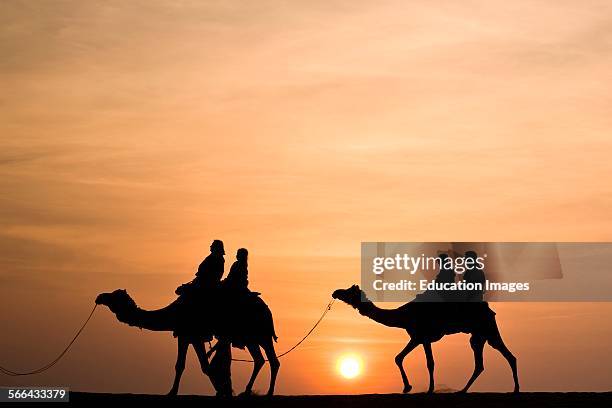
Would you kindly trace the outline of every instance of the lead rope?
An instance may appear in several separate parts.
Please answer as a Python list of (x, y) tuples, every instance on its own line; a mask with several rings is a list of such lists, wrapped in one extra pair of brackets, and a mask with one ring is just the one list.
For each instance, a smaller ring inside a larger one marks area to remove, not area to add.
[[(321, 316), (310, 330), (306, 334), (305, 336), (292, 347), (286, 351), (276, 357), (280, 358), (288, 354), (294, 350), (304, 342), (314, 331), (317, 327), (322, 321), (326, 315), (331, 309), (332, 306), (336, 299), (332, 299), (326, 307), (324, 311)], [(241, 362), (255, 362), (251, 359), (236, 359), (232, 358), (232, 361)], [(266, 358), (264, 361), (268, 361)]]
[[(27, 372), (16, 372), (0, 366), (0, 372), (4, 374), (12, 377), (33, 375), (41, 373), (51, 368), (63, 358), (78, 338), (91, 319), (97, 307), (96, 303), (88, 317), (72, 339), (61, 353), (53, 360), (49, 363), (35, 370)], [(290, 353), (303, 343), (314, 331), (329, 311), (336, 299), (332, 299), (326, 307), (323, 313), (311, 329), (306, 334), (303, 338), (292, 347), (278, 356), (280, 358)], [(243, 362), (254, 362), (250, 359), (232, 359), (232, 361)]]
[(96, 310), (97, 304), (95, 304), (91, 312), (83, 324), (69, 343), (64, 350), (60, 353), (58, 357), (46, 365), (42, 367), (32, 371), (26, 372), (18, 372), (12, 371), (0, 366), (0, 372), (6, 375), (15, 377), (18, 376), (25, 376), (37, 374), (41, 373), (49, 369), (59, 362), (61, 359), (68, 351), (74, 343), (86, 326), (90, 320)]

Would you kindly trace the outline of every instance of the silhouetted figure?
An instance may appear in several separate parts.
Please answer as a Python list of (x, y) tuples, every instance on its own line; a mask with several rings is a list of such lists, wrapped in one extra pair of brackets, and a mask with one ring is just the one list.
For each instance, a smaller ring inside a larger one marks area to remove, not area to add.
[[(178, 348), (175, 379), (169, 395), (176, 395), (185, 365), (186, 354), (189, 344), (193, 346), (199, 359), (203, 373), (210, 376), (217, 392), (224, 393), (223, 384), (231, 384), (231, 379), (227, 378), (227, 371), (216, 367), (213, 374), (210, 370), (202, 337), (185, 335), (178, 326), (179, 315), (183, 312), (178, 300), (163, 308), (156, 310), (146, 310), (139, 308), (134, 301), (125, 290), (116, 290), (110, 293), (102, 293), (96, 299), (97, 304), (106, 305), (115, 315), (118, 320), (131, 326), (154, 331), (178, 331)], [(271, 368), (269, 395), (274, 393), (275, 383), (280, 364), (275, 352), (274, 343), (276, 336), (272, 314), (265, 302), (259, 296), (252, 296), (248, 307), (236, 314), (232, 314), (220, 308), (214, 319), (198, 320), (196, 312), (193, 321), (198, 326), (211, 325), (202, 329), (203, 333), (211, 331), (216, 334), (222, 330), (223, 325), (230, 324), (241, 331), (243, 337), (247, 342), (246, 346), (254, 362), (253, 372), (245, 390), (246, 395), (251, 393), (254, 382), (265, 361), (261, 349), (265, 352)], [(226, 353), (222, 352), (219, 357), (220, 368), (231, 363), (231, 354), (229, 361)]]
[(360, 314), (386, 326), (404, 329), (410, 335), (410, 340), (403, 350), (396, 356), (395, 361), (399, 368), (404, 386), (403, 392), (407, 393), (412, 389), (403, 366), (403, 360), (410, 352), (420, 345), (424, 348), (427, 361), (427, 366), (429, 374), (429, 387), (428, 392), (434, 392), (434, 360), (431, 344), (439, 340), (446, 335), (462, 332), (471, 334), (470, 343), (474, 353), (475, 368), (472, 375), (461, 392), (466, 392), (483, 370), (483, 349), (486, 342), (502, 354), (511, 367), (514, 381), (514, 392), (519, 392), (519, 384), (516, 359), (504, 344), (495, 319), (495, 312), (491, 310), (487, 302), (476, 302), (472, 303), (462, 302), (420, 302), (415, 300), (395, 309), (382, 309), (372, 303), (356, 284), (347, 289), (339, 289), (333, 292), (332, 297), (341, 300), (358, 310)]
[(464, 273), (464, 281), (467, 283), (476, 283), (481, 284), (482, 290), (478, 290), (466, 291), (466, 301), (477, 302), (481, 302), (483, 301), (486, 282), (485, 274), (483, 269), (479, 268), (476, 264), (477, 253), (474, 251), (467, 251), (464, 256), (466, 260), (471, 258), (473, 261), (472, 266), (466, 267), (466, 271)]
[(220, 240), (214, 240), (210, 247), (211, 252), (202, 262), (199, 266), (194, 283), (197, 287), (205, 289), (215, 289), (218, 287), (224, 272), (225, 254), (223, 242)]
[(200, 297), (203, 293), (193, 293), (196, 291), (214, 290), (218, 288), (224, 272), (225, 254), (223, 242), (219, 240), (214, 240), (210, 247), (211, 252), (200, 264), (196, 273), (196, 277), (191, 281), (180, 286), (175, 291), (176, 294), (181, 296), (184, 301), (192, 301), (196, 296)]
[[(423, 292), (416, 295), (414, 301), (419, 302), (444, 302), (453, 301), (455, 296), (455, 291), (451, 290), (444, 290), (435, 288), (437, 289), (428, 289)], [(443, 253), (438, 256), (437, 262), (440, 266), (439, 271), (435, 279), (435, 284), (450, 283), (455, 283), (455, 273), (453, 269), (447, 267), (446, 261), (449, 257), (447, 253)]]
[(248, 252), (246, 248), (241, 248), (237, 251), (236, 260), (231, 267), (228, 275), (223, 282), (223, 287), (227, 289), (241, 291), (248, 290)]
[[(252, 305), (253, 299), (261, 295), (257, 292), (253, 292), (248, 289), (248, 251), (244, 248), (237, 250), (236, 259), (228, 275), (221, 283), (219, 306), (231, 314), (239, 314)], [(232, 346), (243, 349), (248, 345), (248, 339), (243, 336), (240, 328), (233, 326), (229, 321), (219, 333), (218, 338), (226, 339), (230, 339)]]
[[(454, 270), (448, 266), (447, 260), (449, 257), (449, 255), (445, 253), (439, 255), (440, 265), (439, 272), (434, 281), (439, 284), (450, 284), (455, 283), (455, 279), (456, 275)], [(456, 295), (455, 291), (447, 290), (438, 291), (439, 296), (445, 301), (451, 301), (455, 299)]]
[(211, 330), (212, 324), (202, 324), (205, 319), (214, 319), (216, 311), (215, 307), (218, 302), (218, 291), (224, 271), (224, 249), (223, 242), (219, 240), (214, 240), (209, 248), (211, 252), (200, 264), (195, 278), (191, 281), (178, 287), (175, 292), (179, 297), (177, 304), (179, 311), (177, 315), (177, 328), (174, 332), (175, 337), (182, 335), (193, 337), (200, 337), (204, 341), (211, 341), (213, 334)]
[(211, 351), (214, 351), (214, 355), (210, 363), (210, 377), (217, 392), (217, 396), (226, 397), (231, 397), (233, 392), (232, 388), (231, 373), (231, 344), (229, 340), (219, 340)]
[(455, 273), (453, 269), (448, 267), (446, 261), (449, 257), (449, 255), (444, 253), (439, 255), (440, 263), (440, 267), (439, 272), (435, 279), (436, 283), (455, 283)]
[[(118, 320), (129, 325), (156, 331), (172, 331), (178, 339), (178, 348), (175, 379), (168, 395), (176, 395), (185, 366), (186, 355), (189, 345), (193, 346), (200, 361), (202, 372), (210, 377), (218, 395), (231, 395), (231, 345), (238, 345), (247, 348), (254, 362), (253, 371), (244, 393), (250, 394), (256, 378), (265, 362), (261, 349), (265, 352), (271, 371), (268, 395), (273, 395), (280, 364), (273, 345), (277, 338), (271, 311), (256, 292), (250, 292), (247, 287), (248, 281), (247, 250), (240, 250), (228, 285), (239, 289), (225, 289), (219, 282), (223, 275), (224, 253), (223, 243), (217, 239), (211, 246), (211, 253), (202, 263), (194, 280), (177, 288), (178, 299), (162, 309), (149, 311), (139, 308), (125, 290), (117, 290), (111, 293), (99, 294), (95, 303), (106, 305), (116, 316)], [(217, 344), (207, 354), (204, 348), (204, 342), (212, 340), (213, 335), (218, 339)], [(214, 350), (215, 354), (209, 365), (208, 357)]]

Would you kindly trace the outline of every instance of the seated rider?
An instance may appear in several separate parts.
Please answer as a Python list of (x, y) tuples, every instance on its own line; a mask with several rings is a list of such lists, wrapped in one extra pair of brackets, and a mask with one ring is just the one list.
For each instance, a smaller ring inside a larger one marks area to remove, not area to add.
[(236, 260), (231, 267), (228, 276), (222, 281), (223, 288), (232, 290), (243, 291), (248, 291), (248, 251), (244, 248), (239, 248), (236, 254)]
[(216, 293), (224, 272), (224, 249), (223, 242), (219, 240), (214, 240), (210, 247), (210, 253), (199, 266), (196, 276), (191, 282), (179, 286), (175, 292), (179, 297), (175, 303), (179, 309), (177, 321), (177, 328), (174, 332), (175, 336), (180, 335), (198, 336), (209, 342), (212, 338), (212, 331), (211, 327), (217, 315), (213, 313), (207, 313), (206, 310), (211, 309), (216, 302)]
[(481, 290), (476, 290), (466, 291), (466, 301), (477, 302), (482, 302), (484, 299), (484, 295), (486, 284), (486, 279), (484, 270), (478, 267), (475, 262), (477, 258), (477, 253), (474, 251), (468, 251), (464, 254), (466, 259), (472, 259), (472, 265), (466, 268), (466, 270), (464, 273), (464, 282), (469, 283), (480, 284)]
[(439, 254), (440, 263), (440, 267), (439, 272), (435, 279), (436, 283), (455, 283), (455, 273), (452, 267), (449, 267), (449, 263), (447, 261), (449, 255), (445, 253)]
[(185, 294), (194, 290), (204, 290), (217, 289), (219, 285), (224, 272), (224, 256), (225, 254), (223, 242), (220, 240), (214, 240), (210, 247), (210, 253), (200, 264), (195, 278), (190, 282), (182, 285), (176, 289), (176, 294), (181, 295)]
[(234, 347), (243, 348), (247, 345), (247, 340), (244, 336), (244, 328), (236, 326), (232, 321), (239, 320), (248, 308), (253, 307), (253, 298), (259, 295), (259, 293), (251, 292), (248, 288), (248, 251), (244, 248), (239, 248), (236, 254), (236, 260), (231, 267), (227, 276), (221, 283), (221, 298), (219, 299), (218, 306), (225, 311), (225, 315), (229, 317), (220, 328), (217, 344), (222, 344), (229, 341)]
[[(440, 261), (440, 267), (439, 272), (434, 281), (439, 284), (450, 284), (455, 283), (455, 279), (456, 275), (452, 267), (450, 267), (451, 263), (446, 260), (450, 257), (446, 253), (442, 253), (438, 257)], [(441, 298), (445, 301), (452, 301), (455, 296), (455, 291), (445, 290), (443, 291), (438, 291)]]
[(193, 283), (198, 287), (204, 289), (216, 289), (219, 285), (224, 272), (224, 256), (225, 254), (223, 242), (220, 240), (214, 240), (210, 247), (211, 252), (202, 262), (199, 266)]

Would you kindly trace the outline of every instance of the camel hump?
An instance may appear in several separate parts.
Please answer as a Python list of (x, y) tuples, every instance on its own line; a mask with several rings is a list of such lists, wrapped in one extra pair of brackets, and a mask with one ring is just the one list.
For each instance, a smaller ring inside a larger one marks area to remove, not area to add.
[(267, 338), (277, 339), (272, 313), (270, 309), (263, 299), (258, 294), (248, 293), (243, 293), (233, 298), (226, 298), (223, 304), (224, 316), (218, 323), (218, 333), (230, 338), (234, 347), (244, 348), (248, 342), (254, 338), (258, 339)]

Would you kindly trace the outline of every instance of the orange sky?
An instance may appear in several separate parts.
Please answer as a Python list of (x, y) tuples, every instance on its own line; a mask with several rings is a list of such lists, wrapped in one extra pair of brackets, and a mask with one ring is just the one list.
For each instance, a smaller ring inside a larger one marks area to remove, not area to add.
[[(251, 282), (273, 309), (280, 337), (279, 352), (291, 346), (319, 315), (332, 290), (358, 282), (360, 241), (612, 241), (611, 137), (612, 5), (606, 1), (486, 1), (448, 2), (360, 1), (256, 2), (144, 1), (75, 2), (0, 2), (0, 311), (5, 329), (0, 339), (0, 363), (17, 370), (35, 367), (60, 350), (71, 332), (85, 317), (97, 293), (125, 286), (143, 307), (159, 307), (172, 301), (174, 286), (190, 279), (213, 238), (225, 240), (230, 264), (238, 246), (251, 251)], [(608, 343), (612, 330), (610, 304), (541, 304), (495, 304), (505, 340), (518, 357), (524, 390), (610, 390), (612, 357)], [(392, 358), (405, 344), (405, 334), (371, 323), (339, 303), (313, 339), (283, 361), (277, 390), (281, 393), (399, 392), (401, 383)], [(174, 340), (167, 334), (142, 332), (116, 323), (106, 310), (100, 312), (71, 353), (58, 367), (39, 377), (15, 380), (1, 377), (0, 384), (54, 384), (95, 391), (165, 392), (169, 388), (174, 362)], [(462, 386), (473, 369), (466, 336), (452, 336), (434, 346), (438, 384), (454, 388)], [(475, 390), (511, 390), (511, 378), (500, 357), (489, 351)], [(368, 374), (350, 382), (334, 373), (335, 356), (345, 350), (362, 353)], [(210, 392), (209, 382), (198, 373), (192, 355), (182, 391), (195, 393)], [(424, 355), (419, 349), (405, 363), (417, 389), (426, 388)], [(235, 389), (241, 390), (251, 367), (235, 366)], [(264, 376), (256, 388), (265, 389)]]

